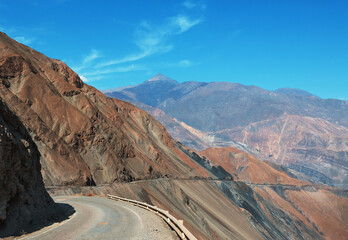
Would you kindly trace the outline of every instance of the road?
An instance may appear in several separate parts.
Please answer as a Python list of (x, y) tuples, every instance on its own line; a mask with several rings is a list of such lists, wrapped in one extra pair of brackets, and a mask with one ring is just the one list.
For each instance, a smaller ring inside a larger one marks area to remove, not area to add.
[(60, 240), (73, 239), (113, 239), (125, 240), (166, 239), (179, 239), (176, 235), (161, 218), (153, 213), (127, 203), (111, 200), (105, 197), (100, 197), (67, 196), (63, 197), (55, 197), (54, 200), (59, 203), (63, 203), (71, 205), (76, 211), (70, 218), (58, 224), (55, 224), (20, 238), (21, 240), (34, 239), (46, 240), (56, 239)]

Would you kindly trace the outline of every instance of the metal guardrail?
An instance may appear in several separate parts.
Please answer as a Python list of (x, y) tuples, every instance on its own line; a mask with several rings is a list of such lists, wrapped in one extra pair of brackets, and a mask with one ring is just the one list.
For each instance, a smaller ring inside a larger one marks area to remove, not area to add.
[(198, 239), (183, 225), (183, 220), (178, 220), (167, 211), (161, 209), (156, 206), (134, 200), (129, 199), (107, 194), (108, 198), (115, 200), (127, 202), (134, 204), (136, 206), (143, 208), (147, 210), (152, 211), (158, 215), (166, 221), (168, 225), (170, 225), (176, 232), (181, 239), (196, 240)]

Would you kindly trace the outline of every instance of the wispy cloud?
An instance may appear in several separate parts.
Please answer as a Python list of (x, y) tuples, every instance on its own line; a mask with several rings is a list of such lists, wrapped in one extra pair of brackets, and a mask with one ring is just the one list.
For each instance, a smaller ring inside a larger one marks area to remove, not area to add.
[(190, 9), (196, 7), (197, 5), (191, 1), (187, 0), (188, 1), (183, 2), (183, 4), (185, 7)]
[(184, 67), (188, 67), (192, 65), (192, 62), (188, 60), (182, 60), (179, 62), (179, 66)]
[[(108, 74), (135, 71), (144, 71), (151, 72), (151, 70), (148, 66), (137, 64), (131, 64), (127, 66), (121, 66), (124, 64), (132, 62), (154, 55), (164, 54), (170, 51), (175, 47), (171, 40), (176, 36), (185, 33), (195, 26), (202, 22), (202, 18), (191, 18), (185, 15), (180, 15), (180, 14), (166, 19), (160, 24), (152, 24), (147, 21), (140, 22), (136, 28), (134, 34), (134, 43), (137, 48), (135, 52), (116, 59), (104, 60), (105, 56), (101, 56), (100, 52), (94, 49), (83, 58), (80, 66), (73, 67), (74, 70), (79, 73), (82, 80), (86, 82), (94, 81), (99, 78), (99, 79)], [(188, 60), (182, 60), (169, 66), (176, 67), (188, 67), (193, 64)], [(116, 65), (122, 65), (120, 66), (114, 66)]]
[(100, 53), (97, 50), (93, 49), (92, 49), (90, 54), (84, 57), (83, 62), (83, 64), (87, 64), (100, 57)]
[[(112, 67), (106, 68), (104, 66), (100, 66), (96, 67), (96, 65), (101, 65), (97, 63), (96, 64), (96, 60), (103, 57), (102, 56), (99, 51), (93, 49), (90, 53), (83, 58), (80, 66), (76, 66), (72, 68), (76, 71), (84, 82), (90, 82), (102, 79), (105, 75), (115, 73), (137, 71), (149, 70), (145, 67), (147, 66), (139, 65), (134, 65), (134, 64), (127, 66)], [(88, 71), (85, 70), (88, 69)]]
[(79, 72), (84, 69), (91, 66), (92, 62), (97, 59), (101, 57), (101, 56), (100, 52), (94, 49), (92, 49), (89, 54), (85, 55), (85, 57), (83, 57), (82, 62), (80, 65), (72, 67), (75, 70), (73, 71)]
[(201, 3), (196, 3), (190, 0), (187, 0), (183, 2), (183, 6), (189, 9), (195, 8), (198, 7), (202, 10), (204, 10), (206, 7), (206, 5)]
[(79, 75), (79, 76), (83, 82), (89, 82), (89, 81), (85, 76), (81, 75)]
[(181, 33), (185, 32), (194, 26), (203, 21), (200, 19), (191, 20), (185, 16), (179, 15), (172, 19), (173, 23), (174, 26), (178, 26), (179, 28), (179, 32), (178, 30), (177, 34), (181, 34)]
[(195, 65), (197, 65), (197, 63), (193, 63), (192, 61), (185, 59), (183, 60), (181, 60), (177, 62), (174, 62), (160, 63), (156, 65), (160, 65), (164, 67), (168, 67), (172, 68), (173, 67), (177, 67), (175, 68), (179, 67), (183, 68), (188, 67)]
[(35, 40), (35, 38), (30, 38), (22, 36), (21, 36), (14, 37), (15, 40), (23, 44), (27, 45), (33, 43)]
[(150, 55), (150, 52), (147, 52), (146, 51), (136, 54), (129, 55), (123, 58), (115, 60), (105, 61), (107, 62), (102, 62), (96, 65), (96, 68), (100, 68), (112, 65), (114, 65), (128, 62), (135, 61)]
[(144, 66), (140, 65), (135, 65), (134, 64), (127, 66), (123, 66), (114, 68), (104, 69), (97, 69), (93, 71), (83, 73), (82, 76), (86, 76), (88, 77), (101, 75), (105, 74), (116, 73), (124, 72), (137, 71), (147, 70), (148, 69)]
[(169, 41), (170, 37), (181, 34), (187, 31), (194, 26), (202, 22), (202, 19), (190, 19), (189, 17), (182, 15), (177, 15), (177, 16), (169, 18), (165, 21), (165, 23), (159, 26), (149, 24), (147, 21), (142, 21), (137, 28), (135, 32), (135, 43), (140, 51), (136, 53), (131, 54), (119, 59), (116, 59), (103, 62), (96, 65), (97, 68), (113, 65), (139, 60), (146, 57), (156, 54), (162, 54), (168, 52), (172, 50), (174, 46)]

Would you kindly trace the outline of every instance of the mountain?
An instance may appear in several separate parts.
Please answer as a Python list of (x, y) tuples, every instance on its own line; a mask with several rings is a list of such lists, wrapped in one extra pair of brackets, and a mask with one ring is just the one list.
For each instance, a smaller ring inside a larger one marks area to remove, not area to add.
[[(173, 84), (172, 89), (168, 84), (163, 87), (160, 80), (157, 84), (151, 85), (153, 92), (147, 91), (149, 80), (134, 87), (129, 87), (124, 91), (109, 93), (107, 94), (113, 97), (113, 94), (123, 94), (133, 101), (137, 101), (161, 109), (169, 116), (174, 117), (197, 129), (204, 131), (216, 131), (233, 128), (239, 126), (245, 126), (250, 123), (279, 117), (285, 113), (293, 115), (307, 116), (311, 117), (320, 118), (342, 126), (348, 127), (348, 101), (332, 99), (322, 99), (311, 94), (306, 94), (301, 90), (293, 89), (277, 90), (273, 92), (265, 90), (255, 86), (245, 86), (241, 84), (222, 82), (203, 83), (195, 82), (185, 82), (181, 84)], [(155, 91), (161, 92), (163, 97), (154, 102), (150, 97)]]
[[(138, 101), (143, 102), (150, 103), (147, 105), (156, 105), (161, 102), (166, 98), (166, 92), (180, 84), (178, 82), (163, 75), (159, 73), (143, 83), (137, 85), (132, 87), (128, 87), (122, 90), (121, 94), (119, 94), (119, 91), (109, 92), (108, 95), (109, 96), (126, 100), (131, 100), (131, 97), (126, 96), (138, 95), (139, 97)], [(131, 89), (130, 93), (127, 89)]]
[[(115, 181), (129, 181), (141, 179), (149, 179), (161, 177), (215, 177), (211, 173), (186, 155), (178, 146), (177, 142), (166, 132), (165, 128), (150, 115), (130, 104), (117, 99), (110, 99), (94, 88), (83, 83), (77, 74), (72, 71), (66, 64), (58, 60), (52, 59), (11, 39), (2, 32), (0, 38), (0, 96), (3, 100), (18, 117), (27, 129), (37, 146), (41, 156), (42, 173), (46, 186), (55, 185), (90, 185), (111, 183)], [(145, 84), (151, 87), (152, 83), (158, 83), (162, 76), (159, 76)], [(168, 79), (164, 79), (165, 83), (171, 86), (176, 85), (175, 81)]]
[(214, 147), (233, 146), (246, 152), (254, 154), (258, 154), (258, 152), (250, 148), (246, 145), (233, 141), (219, 141), (213, 136), (192, 127), (174, 118), (170, 117), (164, 113), (161, 109), (152, 107), (148, 105), (139, 102), (135, 102), (131, 101), (131, 103), (144, 110), (150, 114), (154, 117), (165, 126), (169, 134), (175, 139), (183, 144), (195, 149), (203, 149), (214, 146)]
[(40, 154), (37, 147), (24, 127), (17, 117), (10, 111), (4, 102), (0, 98), (0, 194), (0, 238), (19, 234), (23, 231), (27, 231), (33, 228), (34, 225), (41, 225), (50, 220), (52, 216), (57, 214), (60, 210), (45, 190), (40, 171)]
[[(185, 225), (200, 239), (344, 239), (347, 222), (346, 215), (347, 203), (346, 192), (325, 186), (317, 186), (294, 178), (286, 171), (276, 165), (268, 165), (248, 155), (229, 149), (227, 155), (238, 161), (238, 169), (233, 171), (223, 159), (219, 162), (216, 157), (217, 151), (209, 152), (209, 158), (174, 140), (160, 123), (147, 113), (131, 104), (117, 99), (110, 99), (94, 88), (86, 84), (63, 62), (49, 58), (13, 40), (0, 32), (0, 97), (2, 102), (0, 125), (5, 127), (2, 132), (11, 132), (13, 135), (0, 135), (1, 143), (10, 143), (0, 153), (6, 164), (0, 164), (2, 193), (1, 200), (1, 221), (4, 221), (4, 213), (21, 217), (17, 213), (23, 210), (25, 221), (29, 221), (30, 209), (37, 214), (49, 207), (50, 199), (44, 191), (40, 175), (39, 160), (42, 166), (41, 170), (46, 186), (52, 195), (65, 192), (69, 194), (92, 192), (103, 194), (110, 193), (147, 202), (162, 207), (185, 221)], [(177, 85), (173, 95), (195, 91), (200, 84), (190, 83), (181, 89), (177, 83), (159, 76), (152, 81), (143, 84), (150, 90), (158, 86)], [(263, 181), (255, 175), (261, 171), (271, 176)], [(163, 97), (162, 93), (156, 93), (159, 100)], [(10, 221), (10, 217), (5, 221), (11, 223), (17, 220)], [(225, 165), (225, 170), (219, 163)]]
[[(129, 101), (141, 108), (148, 110), (147, 105), (155, 109), (159, 109), (170, 119), (174, 120), (176, 127), (158, 115), (157, 119), (182, 143), (198, 150), (202, 150), (208, 147), (216, 147), (235, 146), (260, 158), (283, 164), (327, 184), (348, 188), (348, 142), (347, 138), (348, 122), (348, 101), (332, 99), (323, 99), (302, 90), (286, 88), (270, 91), (254, 86), (246, 86), (238, 83), (216, 82), (209, 83), (191, 82), (184, 82), (174, 86), (170, 89), (159, 86), (154, 91), (159, 91), (164, 97), (154, 102), (149, 100), (151, 94), (141, 90), (141, 84), (134, 89), (130, 87), (125, 91), (106, 93), (110, 96), (118, 95), (121, 99)], [(178, 128), (182, 133), (189, 132), (178, 136), (174, 135)]]

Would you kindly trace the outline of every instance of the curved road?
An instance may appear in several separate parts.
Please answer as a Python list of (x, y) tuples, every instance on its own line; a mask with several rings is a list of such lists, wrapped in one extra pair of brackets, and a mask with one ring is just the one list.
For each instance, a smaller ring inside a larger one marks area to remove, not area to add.
[(116, 201), (103, 197), (97, 197), (69, 196), (67, 197), (55, 197), (54, 200), (59, 203), (65, 203), (73, 206), (76, 211), (70, 219), (66, 220), (61, 223), (52, 225), (39, 231), (30, 234), (20, 239), (41, 239), (45, 240), (58, 239), (113, 239), (132, 239), (136, 240), (155, 239), (179, 239), (176, 235), (161, 218), (153, 213), (127, 203)]

